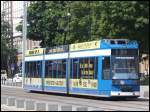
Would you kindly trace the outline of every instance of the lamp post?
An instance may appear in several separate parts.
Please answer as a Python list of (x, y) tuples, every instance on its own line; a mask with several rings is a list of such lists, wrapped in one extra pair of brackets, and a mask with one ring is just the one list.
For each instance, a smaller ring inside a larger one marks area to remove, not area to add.
[[(70, 52), (68, 50), (68, 70), (67, 83), (67, 87), (66, 85), (67, 89), (67, 94), (69, 94), (70, 82)], [(70, 24), (70, 15), (71, 17), (70, 9), (67, 14), (68, 20), (68, 36), (69, 38), (70, 31), (69, 27), (70, 28), (69, 22)]]
[(22, 48), (22, 75), (23, 79), (22, 82), (23, 80), (22, 85), (23, 88), (24, 83), (25, 69), (25, 57), (24, 59), (25, 55), (26, 45), (26, 41), (27, 27), (27, 9), (26, 4), (27, 6), (26, 1), (24, 1), (23, 6), (23, 35)]
[(70, 17), (71, 15), (70, 10), (67, 14), (68, 18), (68, 36), (70, 33)]

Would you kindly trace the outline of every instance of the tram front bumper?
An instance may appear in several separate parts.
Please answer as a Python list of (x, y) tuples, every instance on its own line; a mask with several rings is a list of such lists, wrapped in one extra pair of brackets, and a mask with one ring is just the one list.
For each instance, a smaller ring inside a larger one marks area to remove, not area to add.
[(111, 94), (109, 95), (114, 96), (140, 96), (140, 92), (139, 91), (131, 92), (125, 92), (115, 91), (111, 91)]

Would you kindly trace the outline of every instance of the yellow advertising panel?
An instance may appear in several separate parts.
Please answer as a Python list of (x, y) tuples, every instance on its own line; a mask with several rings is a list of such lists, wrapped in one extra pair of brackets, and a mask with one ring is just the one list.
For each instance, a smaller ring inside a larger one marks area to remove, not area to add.
[(75, 51), (82, 50), (93, 49), (100, 48), (100, 41), (92, 41), (90, 42), (86, 42), (82, 43), (72, 44), (70, 46), (70, 51)]
[(27, 50), (25, 54), (25, 56), (29, 56), (36, 55), (43, 54), (44, 49), (43, 48), (40, 48), (32, 50)]
[(31, 83), (30, 78), (24, 78), (25, 80), (25, 84), (30, 85)]
[(39, 78), (31, 78), (31, 84), (34, 85), (41, 85), (41, 80), (43, 79)]
[(98, 87), (97, 80), (91, 79), (71, 79), (71, 87), (74, 88), (81, 88), (94, 89), (98, 89), (96, 88)]
[(39, 78), (25, 78), (25, 84), (30, 85), (41, 85), (41, 80), (43, 79)]
[(56, 86), (65, 87), (66, 85), (66, 79), (61, 79), (49, 78), (45, 78), (45, 86)]

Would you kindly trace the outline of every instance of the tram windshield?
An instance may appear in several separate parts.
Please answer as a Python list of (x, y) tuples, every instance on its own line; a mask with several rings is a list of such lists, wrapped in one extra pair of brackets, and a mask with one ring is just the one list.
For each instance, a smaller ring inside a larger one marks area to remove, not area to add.
[[(113, 73), (112, 77), (113, 75), (112, 79), (138, 79), (138, 56), (137, 51), (132, 49), (132, 51), (128, 50), (130, 49), (126, 50), (125, 49), (125, 53), (122, 49), (122, 52), (121, 49), (119, 49), (120, 51), (114, 51), (118, 54), (111, 54), (113, 55), (112, 58), (112, 75)], [(119, 54), (122, 53), (124, 55)], [(113, 51), (112, 53), (114, 53)], [(119, 52), (121, 53), (119, 53), (117, 52)]]

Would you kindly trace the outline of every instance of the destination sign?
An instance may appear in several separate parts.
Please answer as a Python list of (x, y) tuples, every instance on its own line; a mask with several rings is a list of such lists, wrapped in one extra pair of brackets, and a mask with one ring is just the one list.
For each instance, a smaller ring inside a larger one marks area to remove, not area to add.
[(92, 41), (90, 42), (86, 42), (82, 43), (72, 44), (70, 46), (70, 51), (75, 51), (82, 50), (93, 49), (100, 48), (100, 41)]
[(44, 49), (43, 48), (39, 48), (37, 49), (31, 50), (27, 50), (25, 55), (28, 56), (36, 55), (43, 54)]
[(54, 53), (67, 52), (69, 48), (68, 45), (61, 45), (63, 46), (59, 46), (48, 48), (46, 48), (46, 54), (50, 53)]

